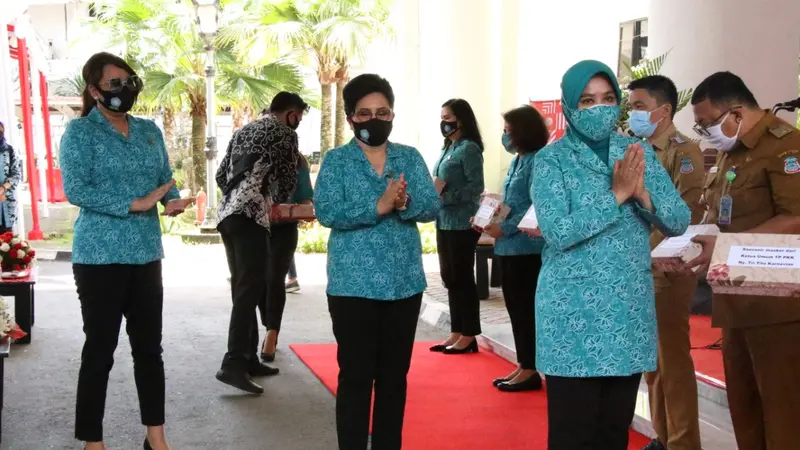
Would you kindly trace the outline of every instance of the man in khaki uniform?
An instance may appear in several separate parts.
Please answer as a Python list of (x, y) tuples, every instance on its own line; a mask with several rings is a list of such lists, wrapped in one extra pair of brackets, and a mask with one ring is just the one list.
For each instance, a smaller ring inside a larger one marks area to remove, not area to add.
[[(697, 87), (692, 99), (697, 131), (720, 151), (716, 164), (709, 172), (705, 184), (704, 200), (708, 208), (705, 223), (717, 223), (723, 233), (742, 233), (800, 234), (800, 130), (759, 107), (753, 95), (740, 78), (730, 72), (720, 72), (710, 76)], [(713, 294), (713, 324), (723, 329), (723, 356), (730, 411), (739, 448), (745, 450), (797, 450), (800, 446), (797, 435), (800, 424), (800, 299), (795, 298)], [(703, 235), (695, 239), (705, 247), (701, 256), (686, 265), (706, 272), (716, 239)]]
[[(689, 319), (692, 301), (698, 281), (695, 275), (666, 274), (654, 271), (654, 280), (656, 292), (656, 313), (658, 329), (658, 362), (656, 372), (644, 374), (649, 390), (651, 421), (657, 436), (644, 450), (701, 450), (696, 379), (693, 361), (690, 352)], [(675, 128), (673, 118), (677, 108), (678, 94), (675, 84), (667, 77), (656, 75), (635, 80), (629, 84), (631, 113), (629, 125), (634, 134), (645, 139), (653, 146), (660, 161), (669, 174), (682, 197), (692, 211), (692, 224), (700, 223), (704, 210), (700, 203), (704, 174), (703, 154), (698, 145)], [(665, 237), (655, 229), (651, 235), (651, 249), (658, 245)]]

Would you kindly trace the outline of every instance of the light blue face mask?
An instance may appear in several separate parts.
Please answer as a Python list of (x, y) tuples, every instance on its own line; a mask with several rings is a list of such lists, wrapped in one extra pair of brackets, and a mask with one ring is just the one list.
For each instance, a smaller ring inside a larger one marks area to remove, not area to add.
[(504, 133), (501, 140), (504, 147), (507, 152), (511, 154), (516, 154), (517, 152), (513, 145), (510, 134), (506, 133)]
[(651, 115), (652, 111), (645, 111), (635, 110), (630, 112), (628, 123), (630, 129), (637, 137), (644, 138), (650, 138), (654, 133), (658, 125), (663, 118), (655, 123), (651, 123)]

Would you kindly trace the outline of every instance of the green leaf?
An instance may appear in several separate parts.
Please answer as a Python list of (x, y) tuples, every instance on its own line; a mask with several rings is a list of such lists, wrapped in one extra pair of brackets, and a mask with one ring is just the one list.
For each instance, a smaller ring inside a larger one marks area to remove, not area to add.
[(692, 88), (679, 91), (678, 96), (677, 112), (683, 109), (687, 105), (688, 105), (691, 100), (693, 93), (693, 89)]

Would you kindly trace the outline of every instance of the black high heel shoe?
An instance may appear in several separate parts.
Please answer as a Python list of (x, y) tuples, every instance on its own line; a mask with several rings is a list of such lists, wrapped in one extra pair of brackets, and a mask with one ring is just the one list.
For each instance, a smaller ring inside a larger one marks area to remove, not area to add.
[(479, 350), (477, 340), (473, 338), (472, 342), (462, 349), (460, 349), (450, 346), (443, 350), (443, 354), (461, 354), (474, 353), (478, 353)]
[(146, 438), (144, 439), (143, 448), (145, 450), (153, 450), (153, 449), (149, 443), (148, 439)]
[[(260, 358), (265, 362), (274, 362), (276, 353), (275, 352), (271, 353), (267, 353), (263, 351), (264, 346), (266, 343), (266, 336), (263, 342), (262, 343), (262, 347), (261, 345), (262, 350), (260, 353)], [(277, 350), (278, 339), (277, 335), (275, 343), (276, 348)]]

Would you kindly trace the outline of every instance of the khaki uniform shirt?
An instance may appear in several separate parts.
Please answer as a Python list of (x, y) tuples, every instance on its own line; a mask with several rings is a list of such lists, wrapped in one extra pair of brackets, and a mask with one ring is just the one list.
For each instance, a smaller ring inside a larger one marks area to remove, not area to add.
[[(653, 147), (660, 162), (665, 168), (682, 198), (687, 204), (691, 211), (691, 224), (697, 224), (701, 222), (705, 208), (700, 201), (703, 190), (704, 166), (704, 157), (698, 144), (678, 131), (673, 124), (659, 136), (650, 142)], [(659, 291), (669, 287), (675, 277), (669, 276), (659, 271), (654, 271), (655, 289)], [(664, 235), (654, 227), (650, 237), (650, 244), (652, 250), (665, 239)]]
[[(768, 112), (747, 134), (741, 136), (740, 141), (730, 152), (718, 154), (715, 166), (710, 169), (704, 184), (704, 202), (708, 209), (704, 222), (710, 224), (718, 223), (720, 198), (728, 193), (733, 200), (730, 225), (719, 225), (721, 232), (732, 233), (746, 232), (780, 215), (800, 216), (800, 130)], [(800, 321), (800, 301), (795, 298), (714, 294), (713, 302), (713, 322), (715, 326), (728, 327), (748, 327)], [(733, 168), (736, 176), (730, 184), (724, 175)]]

